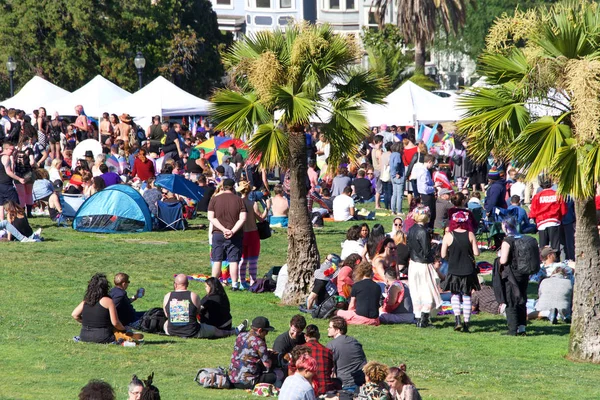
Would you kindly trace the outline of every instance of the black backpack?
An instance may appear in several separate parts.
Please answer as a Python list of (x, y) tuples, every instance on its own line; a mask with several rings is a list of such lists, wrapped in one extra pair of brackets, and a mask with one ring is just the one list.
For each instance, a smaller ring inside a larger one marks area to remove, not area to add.
[(164, 334), (164, 325), (167, 320), (167, 318), (162, 308), (152, 308), (145, 313), (142, 317), (140, 323), (140, 330), (147, 333)]
[(540, 260), (538, 243), (536, 239), (530, 236), (523, 236), (519, 238), (513, 239), (510, 243), (513, 251), (512, 264), (511, 264), (514, 271), (522, 275), (529, 275), (536, 274), (540, 269)]

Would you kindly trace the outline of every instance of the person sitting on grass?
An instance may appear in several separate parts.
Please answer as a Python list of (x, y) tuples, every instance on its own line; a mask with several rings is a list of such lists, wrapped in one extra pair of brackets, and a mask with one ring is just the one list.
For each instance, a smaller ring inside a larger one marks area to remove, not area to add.
[(325, 346), (333, 352), (335, 367), (335, 375), (337, 379), (341, 380), (342, 390), (353, 393), (365, 382), (364, 375), (362, 368), (367, 362), (366, 356), (361, 343), (354, 338), (347, 335), (347, 323), (345, 319), (339, 316), (335, 316), (330, 319), (328, 327), (328, 337), (333, 338)]
[(338, 266), (340, 261), (340, 257), (334, 254), (329, 254), (326, 259), (321, 265), (319, 269), (315, 270), (313, 288), (307, 300), (307, 310), (312, 310), (313, 307), (322, 303), (330, 295), (335, 293), (328, 293), (328, 283), (331, 282), (335, 286), (337, 282), (337, 276), (339, 272)]
[[(366, 218), (357, 214), (355, 209), (355, 205), (354, 201), (351, 196), (352, 194), (352, 186), (346, 186), (343, 190), (342, 194), (335, 197), (333, 201), (333, 216), (334, 220), (339, 222), (353, 220), (363, 220)], [(372, 218), (374, 214), (372, 211), (368, 218)]]
[(154, 375), (154, 371), (148, 378), (147, 380), (144, 380), (144, 387), (142, 391), (140, 396), (140, 400), (161, 400), (159, 389), (153, 385)]
[(274, 330), (267, 318), (263, 317), (256, 317), (252, 322), (250, 331), (241, 333), (236, 339), (228, 372), (229, 380), (231, 384), (231, 388), (240, 389), (252, 389), (256, 383), (265, 383), (274, 384), (277, 379), (275, 373), (271, 372), (272, 363), (265, 339), (269, 332)]
[(220, 338), (236, 335), (245, 330), (247, 325), (247, 320), (243, 321), (235, 330), (223, 330), (206, 323), (198, 323), (196, 318), (200, 315), (201, 307), (200, 300), (198, 295), (188, 290), (188, 278), (185, 274), (180, 274), (175, 277), (174, 284), (174, 291), (167, 293), (163, 300), (163, 307), (167, 320), (163, 329), (167, 335), (188, 338), (207, 338), (205, 339)]
[(342, 249), (341, 256), (341, 260), (345, 260), (346, 257), (354, 253), (358, 254), (362, 254), (364, 250), (364, 245), (360, 239), (361, 226), (357, 225), (353, 225), (353, 226), (349, 228), (346, 235), (346, 239), (341, 245)]
[(232, 330), (232, 318), (230, 310), (230, 302), (223, 286), (219, 280), (213, 276), (205, 280), (206, 295), (200, 300), (200, 313), (202, 322), (216, 327), (223, 330)]
[(362, 257), (358, 254), (350, 254), (343, 262), (338, 274), (336, 281), (338, 294), (348, 299), (350, 298), (352, 287), (354, 284), (353, 278), (354, 268), (362, 262)]
[(507, 210), (510, 212), (513, 211), (516, 215), (516, 220), (518, 228), (519, 226), (520, 233), (526, 234), (537, 233), (537, 228), (536, 224), (532, 224), (529, 222), (529, 218), (526, 211), (521, 206), (521, 198), (517, 195), (515, 195), (510, 197), (510, 205)]
[(410, 324), (414, 323), (414, 316), (412, 302), (408, 285), (397, 279), (396, 271), (392, 269), (385, 270), (385, 280), (386, 286), (385, 297), (383, 305), (380, 309), (379, 319), (382, 324), (395, 324), (406, 323)]
[(287, 378), (284, 382), (278, 397), (285, 400), (316, 400), (316, 396), (311, 382), (317, 370), (317, 363), (315, 359), (309, 355), (303, 353), (296, 362), (296, 370), (295, 374)]
[(553, 271), (551, 276), (545, 279), (540, 283), (538, 291), (539, 297), (534, 308), (537, 312), (535, 315), (529, 314), (529, 318), (541, 318), (546, 317), (552, 324), (556, 324), (559, 318), (570, 324), (573, 293), (573, 285), (565, 269), (558, 267)]
[[(289, 354), (296, 346), (305, 344), (306, 342), (303, 332), (307, 324), (305, 318), (300, 315), (294, 315), (290, 321), (289, 330), (279, 335), (275, 340), (273, 344), (273, 352), (277, 355), (280, 367), (285, 367), (290, 358)], [(283, 368), (284, 374), (287, 374), (287, 368)]]
[(128, 386), (128, 400), (139, 400), (141, 399), (141, 395), (144, 388), (144, 385), (142, 381), (135, 375), (133, 375), (132, 379)]
[(343, 318), (350, 324), (372, 325), (377, 326), (380, 324), (379, 317), (379, 307), (381, 296), (381, 289), (379, 285), (373, 281), (373, 270), (370, 263), (364, 262), (356, 268), (355, 275), (355, 283), (352, 288), (350, 301), (348, 310), (338, 310), (336, 315)]
[(316, 395), (320, 396), (332, 390), (340, 389), (341, 387), (338, 380), (333, 378), (334, 368), (333, 352), (319, 342), (320, 336), (319, 328), (315, 325), (312, 324), (307, 326), (305, 335), (307, 343), (302, 347), (304, 347), (310, 350), (310, 354), (317, 361), (317, 370), (313, 378), (313, 385)]
[(110, 290), (109, 294), (115, 305), (119, 319), (123, 325), (137, 327), (137, 324), (144, 314), (144, 312), (137, 312), (134, 308), (132, 304), (143, 293), (138, 290), (134, 296), (129, 297), (126, 291), (130, 283), (129, 275), (125, 273), (117, 273), (114, 278), (114, 287)]
[(384, 283), (384, 278), (385, 270), (389, 269), (393, 269), (395, 270), (397, 258), (397, 246), (393, 238), (386, 237), (385, 239), (380, 242), (377, 248), (376, 254), (372, 260), (373, 276), (373, 280), (378, 283)]
[(126, 329), (120, 321), (113, 301), (109, 296), (109, 284), (105, 275), (97, 272), (90, 280), (83, 301), (72, 311), (72, 317), (78, 322), (82, 324), (81, 332), (77, 340), (84, 342), (103, 343), (103, 344), (115, 342), (115, 331), (124, 332)]
[(390, 400), (389, 392), (385, 385), (386, 378), (388, 374), (388, 368), (386, 365), (373, 361), (369, 361), (362, 369), (365, 376), (365, 384), (360, 387), (358, 398), (368, 400)]
[[(9, 223), (10, 225), (15, 228), (11, 230), (7, 229), (9, 240), (22, 241), (26, 242), (31, 241), (41, 241), (41, 228), (34, 232), (29, 223), (25, 211), (26, 210), (14, 201), (9, 201), (3, 205), (5, 211), (7, 215), (7, 228)], [(16, 229), (20, 235), (13, 236), (14, 229)]]
[(406, 367), (403, 364), (399, 367), (393, 367), (389, 368), (387, 377), (386, 378), (386, 382), (390, 388), (391, 400), (421, 400), (421, 397), (413, 383), (406, 373)]
[(114, 391), (112, 387), (109, 383), (98, 380), (92, 379), (82, 388), (78, 396), (78, 400), (114, 400), (116, 399)]

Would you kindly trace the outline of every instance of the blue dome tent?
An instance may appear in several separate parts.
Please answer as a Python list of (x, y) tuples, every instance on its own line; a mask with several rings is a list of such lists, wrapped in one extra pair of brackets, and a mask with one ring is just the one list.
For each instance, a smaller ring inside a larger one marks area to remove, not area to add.
[(85, 201), (77, 213), (73, 222), (73, 228), (78, 231), (101, 233), (125, 233), (146, 232), (152, 230), (152, 218), (148, 207), (142, 196), (134, 189), (126, 185), (119, 184), (113, 185), (95, 194)]

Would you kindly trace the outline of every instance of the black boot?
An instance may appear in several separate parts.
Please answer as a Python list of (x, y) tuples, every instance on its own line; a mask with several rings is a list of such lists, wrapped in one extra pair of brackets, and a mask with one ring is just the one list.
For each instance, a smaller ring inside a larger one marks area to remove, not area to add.
[(431, 324), (430, 319), (429, 313), (422, 313), (421, 324), (421, 328), (433, 328), (435, 327)]
[(463, 333), (470, 333), (469, 328), (469, 322), (464, 321), (462, 325), (462, 329)]
[(457, 331), (461, 331), (462, 328), (461, 324), (461, 320), (460, 315), (455, 315), (455, 325), (454, 330)]

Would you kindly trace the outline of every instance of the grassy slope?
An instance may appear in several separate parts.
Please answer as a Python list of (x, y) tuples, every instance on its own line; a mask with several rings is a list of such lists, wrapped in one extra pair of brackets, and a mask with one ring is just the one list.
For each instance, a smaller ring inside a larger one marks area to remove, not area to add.
[[(132, 281), (131, 291), (140, 286), (146, 287), (146, 296), (135, 303), (136, 308), (141, 310), (160, 305), (163, 295), (172, 288), (171, 277), (176, 273), (210, 273), (206, 231), (193, 229), (185, 232), (168, 232), (133, 235), (99, 235), (78, 233), (66, 228), (56, 229), (46, 218), (35, 218), (31, 225), (44, 227), (46, 242), (34, 244), (1, 243), (3, 266), (0, 272), (0, 399), (74, 399), (80, 388), (91, 378), (105, 379), (117, 390), (119, 400), (126, 398), (126, 386), (133, 373), (144, 376), (155, 370), (157, 384), (166, 399), (252, 398), (244, 392), (205, 390), (194, 384), (193, 379), (198, 368), (228, 364), (234, 339), (209, 340), (188, 340), (150, 335), (141, 349), (73, 343), (71, 337), (78, 334), (79, 326), (69, 315), (82, 298), (89, 277), (100, 270), (111, 276), (120, 271), (130, 273)], [(407, 363), (410, 375), (426, 398), (446, 399), (515, 398), (529, 399), (568, 398), (598, 398), (599, 366), (571, 363), (564, 358), (567, 350), (569, 326), (534, 321), (526, 338), (503, 337), (498, 334), (505, 329), (505, 321), (500, 317), (479, 315), (474, 318), (472, 335), (454, 333), (449, 316), (435, 320), (438, 330), (418, 330), (411, 326), (351, 327), (349, 333), (361, 341), (369, 358), (389, 364)], [(230, 293), (234, 321), (265, 314), (281, 333), (296, 309), (278, 305), (277, 299), (271, 294), (238, 293)], [(280, 265), (285, 261), (287, 244), (284, 230), (263, 243), (259, 272), (264, 273), (271, 265)], [(338, 252), (349, 223), (331, 224), (317, 232), (321, 253)], [(192, 282), (190, 288), (203, 296), (203, 284)], [(325, 333), (326, 321), (310, 320)], [(381, 218), (385, 225), (391, 227), (391, 218)], [(487, 252), (482, 258), (490, 260), (494, 255)], [(271, 344), (275, 337), (269, 336), (266, 341)]]

